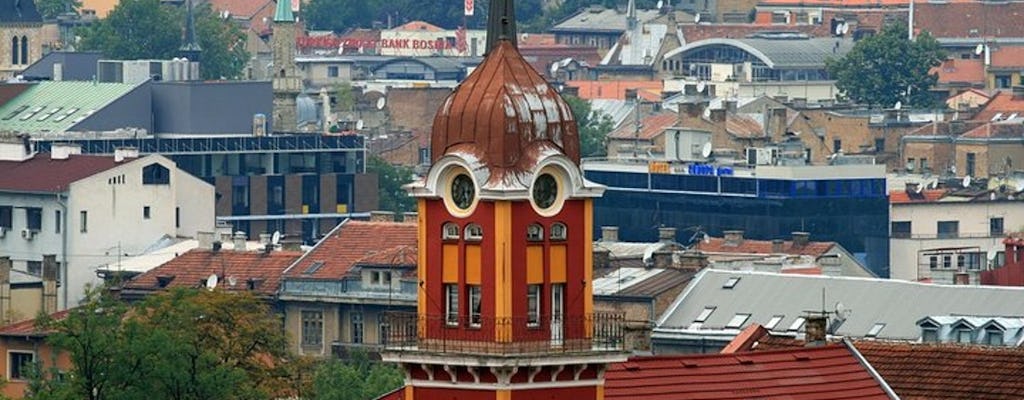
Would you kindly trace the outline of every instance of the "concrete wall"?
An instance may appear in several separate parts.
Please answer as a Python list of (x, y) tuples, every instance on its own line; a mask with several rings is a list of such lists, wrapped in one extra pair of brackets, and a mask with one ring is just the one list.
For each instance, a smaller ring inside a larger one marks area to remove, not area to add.
[[(0, 240), (0, 248), (4, 254), (11, 257), (14, 270), (27, 271), (27, 261), (42, 261), (43, 254), (57, 254), (60, 261), (62, 233), (58, 233), (55, 228), (55, 211), (59, 210), (63, 211), (58, 204), (56, 195), (39, 194), (0, 193), (0, 205), (13, 206), (12, 215), (12, 227)], [(42, 208), (42, 221), (41, 230), (33, 235), (30, 241), (21, 236), (21, 231), (27, 227), (26, 208)]]
[(261, 113), (269, 117), (272, 111), (272, 98), (271, 83), (267, 81), (234, 81), (230, 82), (152, 82), (152, 108), (154, 116), (153, 131), (157, 133), (188, 133), (203, 134), (252, 133), (253, 115)]
[[(353, 62), (350, 60), (334, 60), (328, 58), (320, 60), (297, 60), (299, 70), (303, 78), (310, 86), (317, 87), (330, 86), (344, 82), (349, 82), (354, 79), (353, 68)], [(332, 67), (336, 67), (338, 71), (336, 76), (329, 76), (329, 69)]]

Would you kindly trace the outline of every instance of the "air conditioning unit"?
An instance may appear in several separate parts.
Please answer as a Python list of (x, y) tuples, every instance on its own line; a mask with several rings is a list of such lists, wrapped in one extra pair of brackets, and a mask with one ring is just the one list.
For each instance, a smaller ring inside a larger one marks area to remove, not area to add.
[(26, 228), (21, 230), (21, 237), (27, 240), (32, 240), (34, 237), (37, 231)]
[(747, 148), (746, 153), (747, 163), (750, 165), (774, 165), (778, 157), (778, 148)]
[(0, 238), (4, 238), (6, 235), (8, 228), (6, 227), (0, 226)]

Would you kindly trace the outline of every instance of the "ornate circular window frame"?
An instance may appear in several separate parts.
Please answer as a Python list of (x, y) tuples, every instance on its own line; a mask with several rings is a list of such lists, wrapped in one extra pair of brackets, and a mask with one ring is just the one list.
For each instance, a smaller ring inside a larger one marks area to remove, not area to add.
[[(530, 195), (530, 203), (534, 210), (540, 215), (546, 217), (551, 217), (560, 213), (564, 205), (567, 195), (568, 185), (570, 181), (566, 172), (560, 168), (553, 165), (548, 165), (538, 171), (531, 183), (529, 191)], [(547, 207), (542, 207), (536, 202), (535, 189), (538, 182), (543, 175), (549, 175), (554, 179), (557, 189), (554, 201)]]
[[(442, 176), (440, 191), (446, 208), (451, 215), (456, 217), (463, 218), (469, 217), (474, 211), (480, 200), (480, 188), (473, 176), (468, 170), (460, 165), (454, 165), (447, 168), (444, 172)], [(472, 182), (473, 194), (472, 200), (468, 206), (464, 208), (458, 206), (453, 196), (453, 187), (456, 179), (461, 176), (464, 176)]]

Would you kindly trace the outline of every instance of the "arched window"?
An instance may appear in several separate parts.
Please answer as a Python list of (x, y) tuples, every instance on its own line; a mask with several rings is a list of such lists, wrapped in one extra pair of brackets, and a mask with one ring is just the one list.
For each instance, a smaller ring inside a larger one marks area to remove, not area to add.
[(465, 229), (465, 240), (470, 241), (479, 241), (483, 239), (483, 230), (481, 226), (477, 224), (473, 223), (474, 224), (468, 224)]
[(458, 225), (452, 222), (448, 222), (443, 225), (442, 230), (442, 240), (455, 240), (459, 239), (460, 235), (460, 229)]
[(29, 57), (28, 54), (28, 40), (27, 36), (21, 36), (21, 64), (28, 64)]
[(528, 241), (542, 241), (544, 238), (544, 230), (542, 226), (538, 224), (530, 224), (527, 228), (526, 236)]
[(19, 47), (18, 38), (16, 37), (12, 37), (11, 58), (11, 65), (19, 65)]
[(552, 224), (550, 230), (550, 239), (554, 241), (561, 241), (566, 240), (567, 236), (567, 228), (565, 224), (557, 222)]
[(170, 173), (169, 169), (160, 164), (155, 163), (144, 167), (143, 170), (143, 185), (166, 185), (170, 183)]

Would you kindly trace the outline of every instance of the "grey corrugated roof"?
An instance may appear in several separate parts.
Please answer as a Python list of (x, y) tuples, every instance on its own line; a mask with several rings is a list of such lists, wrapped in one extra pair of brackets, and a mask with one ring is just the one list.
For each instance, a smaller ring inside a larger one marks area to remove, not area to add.
[[(583, 9), (559, 23), (550, 29), (551, 32), (586, 31), (587, 32), (623, 32), (627, 29), (626, 12), (613, 9), (606, 9), (598, 7), (592, 7)], [(639, 22), (643, 23), (656, 18), (660, 15), (658, 10), (643, 10), (637, 9), (637, 17)]]
[[(877, 322), (887, 324), (878, 337), (883, 339), (904, 340), (917, 340), (920, 336), (920, 329), (916, 323), (924, 317), (937, 315), (1024, 316), (1024, 288), (928, 284), (895, 280), (795, 275), (752, 272), (723, 271), (707, 269), (699, 274), (660, 319), (654, 332), (654, 337), (669, 338), (681, 334), (699, 334), (703, 331), (722, 331), (727, 322), (739, 313), (752, 314), (742, 328), (755, 323), (765, 325), (774, 315), (784, 315), (784, 319), (776, 326), (776, 330), (786, 330), (797, 317), (806, 316), (808, 311), (822, 310), (822, 291), (826, 292), (824, 309), (832, 311), (839, 302), (848, 312), (848, 317), (834, 333), (848, 337), (864, 337)], [(689, 329), (694, 320), (707, 307), (717, 307), (700, 329)], [(731, 290), (722, 287), (731, 278), (740, 278)]]
[(851, 50), (854, 45), (853, 40), (828, 38), (792, 39), (775, 39), (753, 38), (733, 39), (715, 38), (691, 43), (667, 53), (665, 58), (697, 49), (701, 47), (722, 45), (736, 47), (757, 57), (771, 68), (824, 68), (825, 60), (830, 57), (836, 58), (841, 57)]

